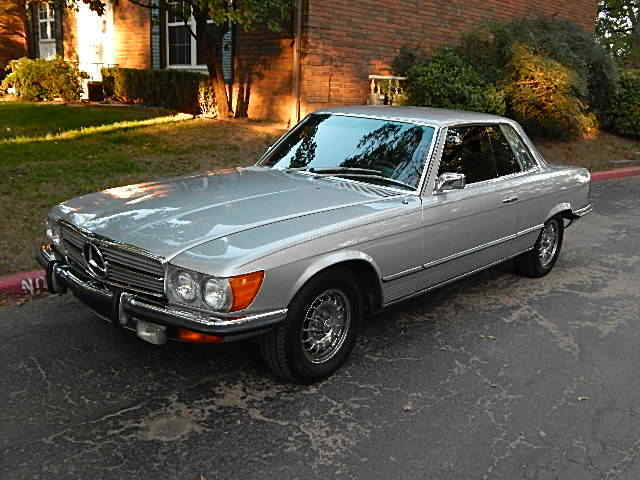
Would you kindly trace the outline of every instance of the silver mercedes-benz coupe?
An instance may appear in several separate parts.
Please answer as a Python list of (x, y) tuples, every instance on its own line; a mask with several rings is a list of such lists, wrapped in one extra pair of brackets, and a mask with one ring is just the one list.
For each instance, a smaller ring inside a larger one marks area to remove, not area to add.
[(542, 277), (552, 269), (560, 252), (565, 226), (591, 211), (589, 171), (547, 163), (516, 121), (484, 114), (426, 108), (362, 106), (326, 109), (310, 114), (269, 148), (255, 166), (115, 188), (69, 200), (54, 207), (45, 221), (49, 242), (41, 247), (39, 257), (52, 292), (61, 294), (68, 289), (102, 317), (152, 343), (163, 344), (169, 339), (206, 343), (224, 342), (256, 336), (265, 360), (277, 376), (293, 381), (310, 382), (328, 376), (344, 362), (354, 345), (359, 328), (371, 313), (515, 257), (516, 270), (529, 277)]

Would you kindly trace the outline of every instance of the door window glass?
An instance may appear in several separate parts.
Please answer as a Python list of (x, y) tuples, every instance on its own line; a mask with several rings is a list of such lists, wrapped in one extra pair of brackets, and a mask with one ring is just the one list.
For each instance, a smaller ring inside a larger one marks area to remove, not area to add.
[(483, 126), (469, 126), (465, 127), (453, 127), (448, 129), (438, 175), (448, 172), (465, 174), (467, 183), (474, 183), (495, 178), (496, 170), (488, 128)]
[(474, 126), (449, 127), (438, 174), (448, 172), (465, 174), (467, 183), (471, 184), (521, 172), (522, 168), (519, 159), (499, 126), (495, 125), (487, 126)]

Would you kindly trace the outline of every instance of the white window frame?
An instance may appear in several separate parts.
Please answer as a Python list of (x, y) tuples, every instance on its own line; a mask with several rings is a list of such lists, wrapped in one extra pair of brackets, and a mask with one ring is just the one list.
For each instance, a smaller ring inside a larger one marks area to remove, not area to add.
[[(207, 71), (207, 65), (197, 63), (197, 39), (193, 36), (197, 36), (197, 28), (195, 18), (191, 15), (188, 24), (183, 21), (169, 22), (169, 16), (170, 12), (169, 9), (173, 5), (180, 3), (178, 0), (173, 2), (168, 2), (169, 7), (165, 13), (166, 24), (165, 29), (165, 40), (166, 68), (175, 69), (190, 70)], [(169, 27), (183, 26), (187, 25), (194, 34), (192, 36), (190, 32), (190, 46), (191, 60), (190, 64), (170, 64), (169, 39)], [(208, 20), (207, 23), (213, 23), (213, 20)]]
[[(42, 2), (38, 4), (37, 12), (38, 14), (38, 29), (39, 41), (52, 42), (56, 42), (55, 33), (55, 12), (53, 3), (46, 2)], [(42, 36), (43, 28), (43, 24), (47, 35), (46, 39)], [(43, 13), (45, 14), (43, 19)]]

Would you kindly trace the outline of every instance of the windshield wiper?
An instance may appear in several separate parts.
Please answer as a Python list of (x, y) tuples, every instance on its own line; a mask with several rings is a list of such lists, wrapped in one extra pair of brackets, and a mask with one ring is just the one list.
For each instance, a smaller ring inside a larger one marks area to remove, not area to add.
[(372, 169), (353, 167), (338, 167), (316, 168), (312, 167), (307, 169), (303, 168), (291, 168), (287, 170), (305, 171), (316, 174), (323, 175), (359, 179), (365, 180), (368, 179), (374, 180), (381, 183), (385, 183), (404, 188), (414, 190), (414, 186), (405, 183), (388, 177), (383, 176), (381, 171)]
[(340, 167), (320, 168), (316, 168), (312, 167), (306, 170), (312, 173), (324, 174), (339, 173), (369, 174), (380, 175), (382, 172), (378, 170), (362, 168), (352, 167)]
[(407, 184), (398, 180), (380, 175), (367, 174), (347, 173), (341, 173), (335, 176), (340, 176), (348, 178), (353, 178), (367, 180), (365, 179), (369, 179), (393, 185), (412, 190), (416, 189), (414, 186)]

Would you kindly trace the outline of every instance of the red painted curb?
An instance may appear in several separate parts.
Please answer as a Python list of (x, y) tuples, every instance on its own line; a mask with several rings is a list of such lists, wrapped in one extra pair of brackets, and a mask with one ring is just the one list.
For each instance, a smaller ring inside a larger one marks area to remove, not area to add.
[(12, 295), (29, 296), (39, 294), (46, 291), (46, 282), (45, 273), (42, 269), (37, 271), (23, 272), (1, 277), (0, 278), (0, 294)]
[[(25, 296), (39, 294), (46, 291), (46, 280), (44, 270), (18, 273), (2, 277), (0, 277), (0, 294)], [(640, 175), (640, 167), (629, 167), (612, 170), (593, 172), (590, 179), (595, 182), (600, 181)]]
[(592, 181), (599, 181), (611, 179), (621, 178), (629, 176), (633, 176), (640, 175), (640, 167), (626, 167), (628, 168), (623, 168), (605, 171), (592, 172), (591, 177)]

